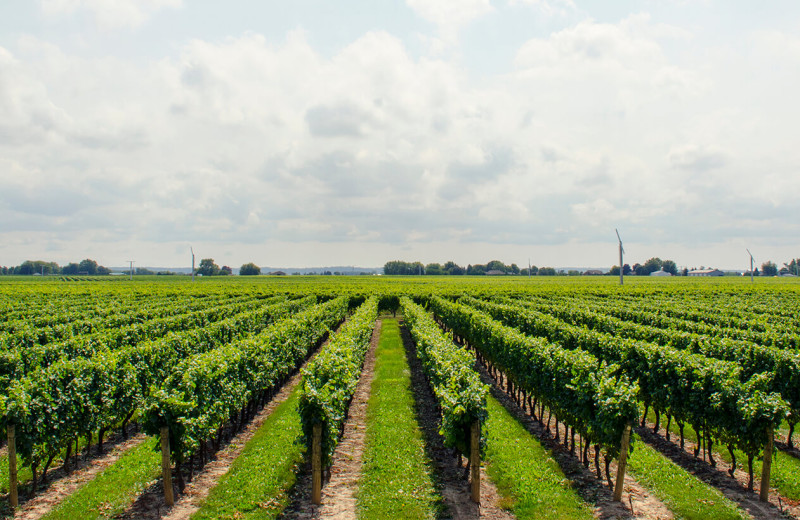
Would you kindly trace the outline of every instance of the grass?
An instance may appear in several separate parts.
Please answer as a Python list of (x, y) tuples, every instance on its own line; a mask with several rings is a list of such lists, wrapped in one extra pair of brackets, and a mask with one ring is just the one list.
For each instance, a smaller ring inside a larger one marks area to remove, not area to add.
[(287, 400), (278, 405), (246, 445), (242, 452), (193, 516), (192, 519), (220, 519), (233, 518), (272, 519), (277, 518), (289, 503), (288, 492), (295, 483), (297, 471), (303, 460), (305, 447), (296, 442), (301, 432), (301, 427), (298, 408), (300, 385), (297, 386)]
[(139, 494), (160, 476), (161, 455), (155, 439), (150, 438), (122, 454), (119, 459), (100, 473), (92, 480), (67, 497), (63, 502), (44, 516), (45, 520), (57, 520), (113, 518), (125, 511)]
[(358, 494), (358, 516), (362, 519), (414, 519), (435, 518), (442, 513), (444, 506), (433, 479), (431, 462), (426, 455), (423, 436), (415, 417), (414, 400), (411, 388), (410, 370), (396, 319), (384, 319), (382, 326), (380, 341), (377, 348), (375, 373), (368, 404), (366, 422), (366, 437), (363, 458), (362, 474)]
[(637, 435), (633, 453), (629, 457), (628, 471), (638, 482), (652, 493), (674, 513), (676, 519), (697, 520), (704, 519), (725, 520), (742, 519), (750, 518), (740, 510), (736, 504), (729, 500), (717, 489), (701, 481), (640, 440)]
[[(800, 500), (800, 459), (774, 448), (770, 480), (770, 487), (777, 489), (782, 496), (792, 500)], [(731, 457), (725, 445), (714, 444), (712, 450), (715, 457), (730, 463)], [(754, 490), (758, 493), (762, 461), (754, 458), (753, 468), (754, 474)], [(734, 450), (736, 457), (737, 467), (747, 472), (747, 456), (739, 450)], [(687, 423), (684, 427), (684, 436), (687, 441), (696, 442), (697, 438), (695, 430)], [(679, 443), (679, 429), (675, 420), (670, 425), (671, 439), (674, 443)], [(655, 420), (655, 415), (651, 410), (648, 414), (648, 419), (652, 424)], [(663, 433), (663, 429), (666, 424), (666, 419), (663, 415), (659, 431)]]
[[(10, 513), (11, 509), (7, 495), (10, 489), (9, 474), (9, 462), (7, 453), (5, 450), (3, 454), (0, 458), (0, 494), (4, 494), (7, 496), (0, 501), (0, 518), (6, 518)], [(22, 460), (19, 456), (17, 460), (18, 480), (18, 487), (20, 498), (30, 495), (30, 487), (32, 479), (32, 473), (30, 467), (22, 465)], [(59, 457), (55, 458), (51, 464), (48, 474), (48, 480), (52, 479), (52, 472), (63, 464), (63, 459), (66, 454), (66, 449), (63, 449)], [(86, 438), (81, 437), (79, 440), (79, 451), (85, 449), (87, 442)], [(42, 469), (40, 466), (38, 476), (41, 485), (41, 473)], [(96, 444), (93, 444), (92, 450), (96, 450)], [(71, 454), (71, 462), (76, 455)], [(82, 461), (85, 455), (81, 454), (80, 456)]]
[[(0, 458), (0, 493), (9, 493), (9, 488), (8, 455), (5, 451)], [(30, 483), (32, 479), (32, 473), (30, 467), (22, 465), (22, 459), (18, 456), (17, 462), (18, 476), (18, 485), (23, 486)], [(57, 468), (63, 464), (63, 459), (66, 454), (66, 449), (63, 449), (58, 457), (54, 458), (49, 469), (50, 472)], [(85, 449), (87, 442), (87, 438), (81, 437), (79, 440), (79, 451)], [(41, 472), (43, 468), (38, 468), (39, 474), (38, 478), (41, 478)], [(71, 462), (75, 456), (73, 452), (70, 457)], [(96, 444), (93, 444), (91, 449), (96, 450)], [(79, 456), (83, 459), (84, 453)], [(52, 474), (48, 473), (48, 478)]]
[(489, 417), (486, 426), (488, 433), (485, 460), (488, 474), (513, 513), (519, 519), (593, 519), (593, 509), (579, 496), (548, 451), (496, 400), (490, 396), (488, 400)]

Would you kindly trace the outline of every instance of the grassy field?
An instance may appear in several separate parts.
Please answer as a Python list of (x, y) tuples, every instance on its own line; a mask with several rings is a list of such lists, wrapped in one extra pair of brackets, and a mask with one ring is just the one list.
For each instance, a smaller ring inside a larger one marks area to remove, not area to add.
[(305, 448), (296, 441), (301, 432), (298, 410), (299, 385), (287, 399), (274, 410), (246, 445), (227, 473), (219, 481), (200, 508), (191, 518), (196, 519), (240, 518), (265, 519), (277, 518), (289, 503), (288, 493), (296, 481), (297, 471), (303, 460)]
[(486, 448), (486, 462), (488, 474), (505, 500), (506, 505), (518, 519), (593, 519), (592, 508), (581, 499), (549, 452), (496, 400), (490, 396), (488, 403), (489, 418), (486, 424), (489, 436)]
[(682, 468), (675, 464), (657, 451), (636, 438), (634, 451), (629, 458), (628, 471), (641, 485), (650, 491), (672, 511), (677, 519), (696, 520), (712, 519), (717, 520), (743, 520), (749, 517), (717, 489), (701, 481)]
[[(202, 278), (191, 284), (188, 277), (89, 278), (66, 281), (54, 278), (0, 277), (0, 324), (6, 315), (21, 323), (38, 315), (56, 318), (74, 308), (96, 309), (103, 316), (105, 300), (136, 306), (167, 302), (176, 295), (189, 300), (209, 297), (240, 298), (315, 295), (321, 300), (338, 295), (350, 295), (353, 309), (369, 294), (379, 294), (383, 311), (393, 311), (400, 295), (415, 297), (436, 294), (453, 297), (468, 294), (484, 298), (501, 295), (513, 298), (592, 295), (596, 300), (617, 299), (655, 305), (660, 301), (701, 306), (711, 317), (718, 312), (781, 325), (789, 336), (800, 332), (800, 282), (796, 279), (763, 278), (754, 280), (729, 277), (717, 279), (653, 279), (629, 276), (621, 287), (615, 277), (355, 277), (314, 276), (280, 277)], [(369, 405), (363, 475), (358, 494), (358, 507), (363, 518), (399, 517), (430, 518), (442, 515), (443, 504), (416, 420), (407, 366), (395, 320), (386, 320), (377, 362), (373, 392)], [(208, 498), (195, 518), (276, 518), (283, 509), (305, 452), (295, 440), (300, 436), (296, 394), (276, 409)], [(519, 518), (589, 518), (593, 506), (580, 499), (549, 453), (494, 400), (489, 401), (488, 438), (485, 464), (489, 476), (497, 485), (505, 504)], [(49, 513), (48, 518), (109, 518), (125, 510), (147, 484), (158, 478), (158, 455), (151, 439), (129, 451)], [(740, 518), (742, 513), (716, 489), (703, 483), (639, 441), (630, 464), (631, 475), (669, 507), (678, 518)], [(772, 469), (772, 486), (786, 499), (800, 502), (800, 459), (777, 451)], [(0, 495), (8, 492), (8, 458), (0, 455)], [(23, 496), (29, 494), (30, 468), (19, 462), (19, 475)], [(726, 446), (714, 444), (715, 458), (730, 461)], [(737, 451), (737, 463), (746, 470), (747, 456)], [(761, 461), (754, 461), (756, 488), (760, 477)], [(695, 433), (687, 423), (684, 435), (694, 441)], [(7, 509), (8, 499), (0, 496), (0, 506)], [(679, 430), (673, 420), (671, 430), (676, 439)]]
[(409, 368), (396, 319), (384, 319), (376, 355), (375, 373), (367, 413), (367, 424), (362, 473), (358, 494), (359, 519), (416, 519), (435, 518), (441, 513), (443, 506), (434, 482), (431, 462), (426, 455), (422, 433), (416, 420)]

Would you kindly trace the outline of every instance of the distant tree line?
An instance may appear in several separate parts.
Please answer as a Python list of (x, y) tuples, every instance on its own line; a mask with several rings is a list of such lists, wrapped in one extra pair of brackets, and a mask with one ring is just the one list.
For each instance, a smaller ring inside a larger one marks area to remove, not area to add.
[[(689, 272), (689, 268), (684, 268), (679, 272), (674, 261), (670, 260), (662, 260), (656, 256), (648, 260), (643, 264), (635, 263), (632, 267), (628, 264), (623, 264), (623, 275), (630, 275), (647, 276), (654, 272), (661, 270), (668, 272), (675, 276), (687, 276)], [(756, 267), (753, 272), (754, 276), (782, 276), (791, 275), (800, 276), (800, 259), (792, 259), (789, 263), (784, 262), (783, 267), (779, 268), (774, 262), (770, 261), (763, 263), (760, 270)], [(619, 266), (613, 265), (608, 273), (610, 275), (619, 276)], [(702, 265), (699, 269), (705, 269)]]
[[(233, 274), (233, 270), (231, 267), (224, 265), (220, 268), (212, 258), (201, 259), (199, 267), (196, 271), (197, 274), (204, 276), (225, 276)], [(248, 276), (257, 275), (261, 275), (261, 268), (254, 263), (250, 262), (242, 265), (239, 270), (239, 275)]]
[(107, 268), (90, 259), (85, 259), (78, 263), (72, 262), (62, 267), (54, 262), (49, 262), (41, 260), (27, 260), (18, 266), (8, 267), (4, 266), (0, 268), (0, 275), (93, 275), (108, 275), (111, 271)]
[(557, 272), (555, 268), (549, 267), (539, 268), (533, 265), (530, 269), (526, 268), (521, 269), (514, 263), (507, 265), (498, 260), (493, 260), (485, 264), (470, 264), (465, 267), (459, 265), (452, 261), (448, 261), (443, 264), (437, 263), (430, 263), (426, 265), (420, 262), (409, 262), (396, 260), (387, 262), (384, 266), (384, 275), (432, 275), (436, 276), (449, 275), (521, 275), (525, 276), (532, 275), (552, 276), (560, 274), (569, 274), (562, 272)]
[[(789, 263), (783, 262), (783, 267), (778, 267), (773, 261), (767, 261), (761, 265), (761, 276), (787, 276), (789, 275), (800, 276), (800, 259), (792, 259)], [(754, 268), (754, 275), (758, 275), (758, 268)]]
[[(632, 267), (628, 264), (623, 264), (623, 275), (628, 275), (647, 276), (654, 272), (662, 270), (676, 276), (678, 275), (678, 269), (676, 263), (671, 260), (662, 260), (657, 257), (649, 258), (644, 264), (635, 263)], [(608, 274), (618, 276), (619, 274), (619, 266), (613, 265)]]

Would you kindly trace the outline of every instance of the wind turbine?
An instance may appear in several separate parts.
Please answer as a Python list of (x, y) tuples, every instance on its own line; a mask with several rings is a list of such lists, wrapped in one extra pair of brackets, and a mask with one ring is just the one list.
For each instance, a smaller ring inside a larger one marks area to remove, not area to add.
[(751, 284), (753, 281), (754, 261), (752, 253), (747, 248), (746, 250), (750, 257), (750, 270)]
[(623, 244), (617, 229), (615, 227), (615, 231), (618, 238), (619, 244), (619, 263), (620, 281), (620, 285), (623, 285), (623, 257), (624, 251)]
[(130, 279), (132, 282), (133, 278), (133, 265), (135, 261), (131, 260), (129, 260), (130, 268)]
[(190, 245), (190, 249), (192, 257), (192, 282), (194, 282), (195, 278), (195, 256), (193, 252), (193, 249)]

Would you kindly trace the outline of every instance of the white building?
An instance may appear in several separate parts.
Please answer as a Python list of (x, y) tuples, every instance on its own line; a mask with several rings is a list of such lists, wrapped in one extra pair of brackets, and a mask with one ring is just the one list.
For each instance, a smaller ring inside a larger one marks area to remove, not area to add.
[(663, 270), (655, 271), (650, 273), (650, 276), (672, 276), (672, 273), (665, 271), (662, 269)]
[(724, 272), (718, 269), (712, 269), (699, 269), (693, 270), (688, 272), (688, 276), (718, 276), (716, 277), (724, 276)]

